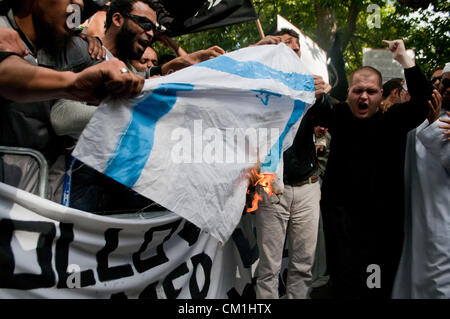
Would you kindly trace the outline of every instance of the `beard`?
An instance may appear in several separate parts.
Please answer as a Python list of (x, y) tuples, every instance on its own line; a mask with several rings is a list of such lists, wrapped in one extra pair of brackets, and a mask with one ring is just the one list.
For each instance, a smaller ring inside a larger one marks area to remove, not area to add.
[(32, 12), (33, 20), (33, 25), (36, 31), (36, 38), (35, 45), (37, 49), (45, 49), (53, 53), (57, 53), (63, 50), (65, 46), (66, 41), (72, 34), (69, 30), (61, 34), (50, 24), (43, 19), (45, 13), (38, 8)]
[(128, 26), (128, 22), (126, 20), (122, 27), (117, 34), (115, 43), (117, 50), (118, 54), (118, 58), (123, 61), (134, 60), (140, 60), (144, 52), (135, 52), (134, 44), (137, 34), (131, 30)]

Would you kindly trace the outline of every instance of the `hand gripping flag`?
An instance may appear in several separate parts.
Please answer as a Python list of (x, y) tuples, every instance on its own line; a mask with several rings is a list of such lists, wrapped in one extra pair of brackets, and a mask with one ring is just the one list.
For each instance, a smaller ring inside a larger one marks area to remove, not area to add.
[(242, 216), (248, 184), (248, 173), (257, 163), (261, 163), (261, 172), (277, 173), (278, 180), (282, 179), (282, 152), (291, 146), (304, 111), (315, 102), (313, 78), (292, 50), (281, 44), (245, 48), (190, 67), (164, 77), (147, 80), (140, 96), (127, 100), (107, 100), (101, 105), (81, 136), (73, 154), (79, 160), (170, 210), (208, 232), (221, 242), (227, 241)]

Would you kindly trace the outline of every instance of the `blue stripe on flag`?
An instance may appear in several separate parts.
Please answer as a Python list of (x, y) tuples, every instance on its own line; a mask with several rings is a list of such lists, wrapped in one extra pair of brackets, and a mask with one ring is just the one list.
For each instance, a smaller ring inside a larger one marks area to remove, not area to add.
[(294, 105), (293, 111), (282, 134), (280, 136), (278, 140), (273, 146), (266, 158), (264, 162), (261, 166), (261, 172), (275, 173), (279, 164), (281, 157), (284, 139), (292, 127), (301, 117), (304, 111), (306, 106), (305, 102), (299, 100), (295, 100)]
[(154, 143), (154, 135), (157, 122), (163, 117), (170, 112), (177, 100), (177, 91), (192, 91), (194, 86), (190, 84), (176, 83), (164, 83), (158, 87), (144, 100), (140, 102), (133, 107), (132, 119), (128, 128), (117, 146), (115, 154), (109, 161), (104, 174), (129, 187), (133, 187), (139, 178), (152, 150)]
[(194, 67), (204, 67), (219, 71), (225, 72), (245, 78), (252, 79), (271, 79), (280, 82), (293, 89), (299, 91), (306, 91), (311, 92), (315, 91), (314, 81), (312, 75), (301, 74), (293, 72), (291, 73), (285, 73), (255, 61), (238, 61), (226, 56), (222, 56), (194, 65)]

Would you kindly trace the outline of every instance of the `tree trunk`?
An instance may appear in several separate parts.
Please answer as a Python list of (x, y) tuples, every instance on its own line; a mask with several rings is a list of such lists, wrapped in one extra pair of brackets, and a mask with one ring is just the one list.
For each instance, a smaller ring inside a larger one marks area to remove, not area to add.
[(316, 26), (316, 38), (319, 45), (322, 49), (327, 50), (330, 46), (333, 40), (336, 29), (337, 31), (336, 17), (334, 9), (325, 7), (322, 5), (320, 0), (314, 0), (314, 6), (315, 10), (317, 19)]
[(358, 16), (362, 9), (360, 1), (356, 0), (352, 0), (349, 9), (348, 15), (347, 24), (344, 30), (343, 29), (342, 47), (342, 51), (346, 51), (345, 50), (356, 31), (356, 27)]

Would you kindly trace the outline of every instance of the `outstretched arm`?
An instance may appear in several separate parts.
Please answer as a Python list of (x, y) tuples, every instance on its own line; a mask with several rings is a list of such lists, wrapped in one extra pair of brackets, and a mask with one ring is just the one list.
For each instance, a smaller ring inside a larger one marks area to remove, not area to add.
[(384, 40), (383, 42), (388, 45), (394, 59), (402, 65), (404, 69), (406, 81), (411, 98), (409, 102), (398, 104), (390, 108), (385, 114), (406, 131), (413, 129), (420, 125), (427, 118), (429, 111), (428, 101), (430, 101), (432, 97), (433, 88), (425, 76), (420, 69), (408, 55), (403, 40), (388, 41)]
[(113, 59), (96, 65), (86, 69), (80, 73), (66, 72), (60, 72), (45, 68), (31, 65), (20, 57), (16, 56), (10, 56), (0, 63), (0, 96), (13, 101), (24, 102), (42, 101), (62, 98), (88, 102), (94, 105), (99, 104), (106, 96), (110, 94), (116, 97), (129, 97), (137, 94), (141, 91), (144, 84), (144, 79), (129, 72), (123, 73), (119, 70), (126, 68), (125, 64), (117, 59)]
[(190, 66), (225, 54), (225, 52), (220, 46), (214, 46), (208, 49), (197, 51), (189, 54), (178, 57), (162, 65), (162, 74), (166, 75)]
[(169, 37), (165, 35), (161, 35), (160, 34), (159, 39), (163, 45), (172, 49), (176, 55), (177, 57), (184, 56), (188, 54), (176, 41)]

